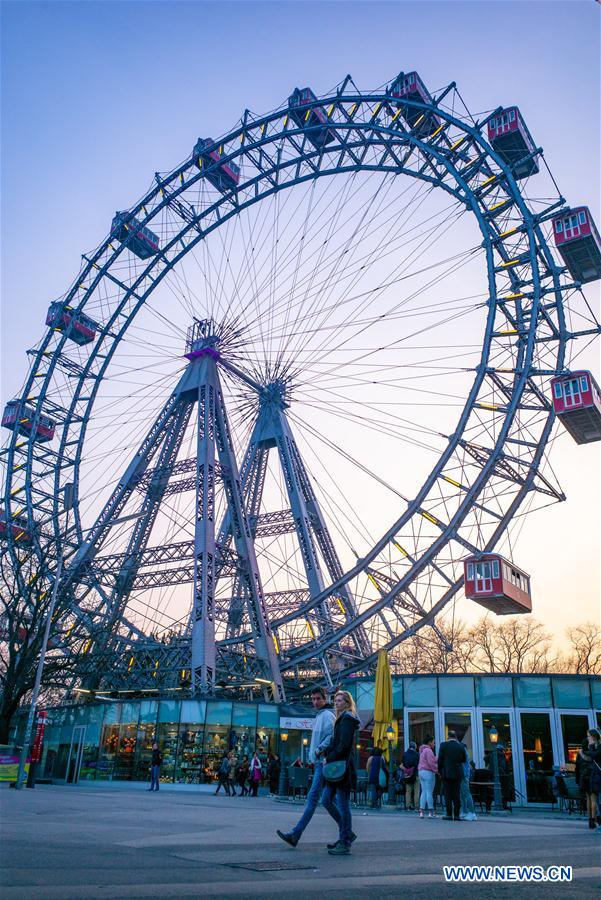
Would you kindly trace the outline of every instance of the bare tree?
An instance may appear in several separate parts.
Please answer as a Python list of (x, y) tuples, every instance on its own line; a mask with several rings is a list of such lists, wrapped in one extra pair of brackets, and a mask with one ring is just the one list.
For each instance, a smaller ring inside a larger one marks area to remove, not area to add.
[(566, 658), (562, 660), (564, 671), (577, 674), (601, 675), (601, 630), (598, 625), (591, 622), (587, 622), (567, 629), (566, 633), (571, 645)]
[(556, 666), (556, 658), (552, 652), (551, 638), (541, 623), (529, 617), (513, 617), (498, 621), (486, 616), (469, 628), (459, 620), (452, 624), (441, 624), (436, 629), (424, 628), (397, 648), (393, 657), (394, 670), (399, 673), (485, 673), (544, 672), (551, 671)]
[[(25, 700), (33, 687), (51, 598), (51, 585), (46, 574), (46, 568), (34, 553), (28, 554), (16, 570), (7, 552), (0, 556), (0, 743), (7, 743), (11, 720), (20, 704)], [(51, 642), (44, 671), (43, 686), (45, 690), (65, 685), (74, 661), (57, 644), (62, 643), (54, 631), (54, 650)]]

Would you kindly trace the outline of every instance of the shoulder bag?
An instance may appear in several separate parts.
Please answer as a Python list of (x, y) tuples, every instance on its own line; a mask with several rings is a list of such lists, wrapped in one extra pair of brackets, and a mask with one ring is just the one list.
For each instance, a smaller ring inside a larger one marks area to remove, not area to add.
[(341, 782), (344, 778), (346, 774), (347, 764), (347, 760), (337, 760), (324, 765), (322, 772), (324, 778), (326, 782), (334, 784)]

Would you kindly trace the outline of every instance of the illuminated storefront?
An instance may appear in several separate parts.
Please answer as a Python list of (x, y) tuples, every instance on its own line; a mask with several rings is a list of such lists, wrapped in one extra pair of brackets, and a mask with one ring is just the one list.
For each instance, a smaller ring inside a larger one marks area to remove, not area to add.
[[(218, 700), (161, 698), (122, 699), (114, 699), (50, 708), (39, 777), (59, 782), (87, 781), (148, 780), (153, 741), (158, 743), (163, 757), (161, 780), (182, 785), (212, 782), (222, 753), (232, 751), (239, 759), (257, 752), (265, 765), (270, 752), (279, 752), (287, 763), (305, 762), (311, 731), (312, 711), (308, 707)], [(428, 735), (434, 736), (437, 746), (451, 728), (466, 744), (477, 767), (483, 767), (492, 746), (491, 733), (503, 745), (511, 791), (516, 803), (549, 802), (553, 772), (565, 765), (569, 771), (588, 728), (601, 726), (601, 677), (533, 675), (418, 675), (393, 678), (393, 707), (402, 749), (413, 739), (419, 744)], [(351, 679), (344, 685), (354, 695), (363, 727), (356, 746), (359, 767), (363, 767), (371, 746), (370, 734), (374, 695), (374, 679)]]

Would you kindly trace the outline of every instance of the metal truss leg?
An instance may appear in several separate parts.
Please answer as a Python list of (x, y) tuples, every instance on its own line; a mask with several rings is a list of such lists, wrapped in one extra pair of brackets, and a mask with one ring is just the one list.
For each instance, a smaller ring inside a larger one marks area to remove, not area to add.
[(271, 674), (273, 694), (276, 701), (285, 700), (285, 693), (276, 649), (266, 609), (264, 595), (243, 493), (242, 484), (235, 457), (223, 396), (220, 389), (216, 399), (216, 413), (218, 437), (218, 450), (231, 521), (232, 536), (236, 550), (241, 561), (240, 578), (244, 586), (248, 601), (248, 608), (255, 648), (258, 657), (263, 660)]

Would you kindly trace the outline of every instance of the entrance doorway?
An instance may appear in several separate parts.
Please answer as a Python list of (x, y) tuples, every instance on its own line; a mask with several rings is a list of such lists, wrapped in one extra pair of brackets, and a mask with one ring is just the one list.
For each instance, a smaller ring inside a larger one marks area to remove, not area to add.
[(530, 711), (526, 712), (522, 711), (519, 716), (522, 741), (522, 752), (525, 776), (526, 800), (530, 803), (552, 803), (554, 798), (552, 781), (554, 776), (553, 766), (557, 763), (558, 756), (554, 732), (549, 712)]
[(443, 710), (440, 711), (441, 716), (440, 741), (447, 741), (449, 731), (454, 731), (458, 740), (466, 745), (469, 760), (474, 759), (474, 738), (472, 712), (463, 710)]
[(66, 781), (69, 784), (77, 784), (79, 779), (85, 743), (85, 739), (86, 725), (74, 726), (72, 735), (67, 766)]

